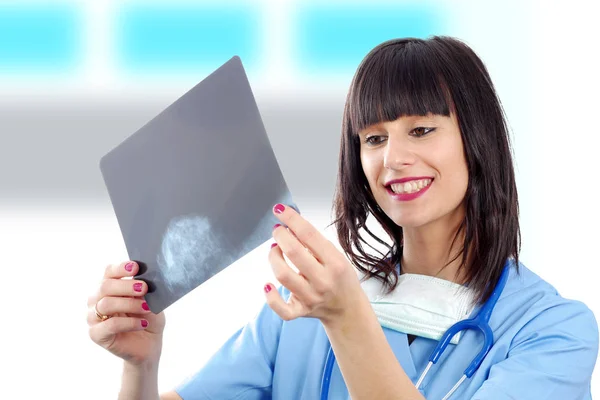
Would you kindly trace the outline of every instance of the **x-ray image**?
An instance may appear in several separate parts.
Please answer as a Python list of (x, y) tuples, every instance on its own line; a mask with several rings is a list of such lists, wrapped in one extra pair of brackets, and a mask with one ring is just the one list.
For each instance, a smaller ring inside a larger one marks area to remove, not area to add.
[(145, 298), (153, 312), (158, 313), (213, 276), (271, 238), (273, 225), (280, 221), (273, 215), (272, 208), (278, 202), (299, 210), (291, 196), (272, 149), (240, 59), (235, 56), (102, 158), (100, 167), (130, 258), (140, 263), (141, 268), (137, 278), (147, 282), (150, 290)]
[(214, 275), (214, 258), (229, 265), (235, 260), (231, 254), (226, 251), (225, 237), (218, 237), (209, 219), (205, 217), (191, 215), (187, 216), (174, 218), (168, 226), (162, 241), (160, 250), (157, 256), (157, 263), (167, 291), (172, 295), (182, 291), (188, 292), (192, 290), (197, 282), (204, 282)]
[[(269, 208), (257, 224), (244, 225), (255, 229), (245, 232), (227, 232), (220, 227), (218, 222), (199, 215), (190, 215), (173, 218), (169, 223), (163, 236), (160, 249), (157, 255), (157, 263), (161, 281), (164, 285), (165, 295), (174, 300), (178, 298), (180, 293), (187, 293), (219, 272), (244, 256), (265, 242), (265, 234), (271, 236), (274, 223)], [(290, 203), (290, 198), (282, 198), (275, 203)]]

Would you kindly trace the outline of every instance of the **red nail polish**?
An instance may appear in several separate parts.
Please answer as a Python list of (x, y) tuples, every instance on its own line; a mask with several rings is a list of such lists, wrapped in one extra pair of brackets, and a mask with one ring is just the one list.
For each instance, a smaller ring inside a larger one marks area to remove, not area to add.
[(134, 290), (137, 292), (141, 292), (142, 290), (142, 283), (135, 283), (133, 286)]
[(145, 301), (142, 305), (142, 308), (147, 311), (149, 311), (150, 310), (148, 305)]
[(131, 272), (133, 268), (133, 264), (134, 263), (130, 262), (125, 265), (125, 269), (129, 272)]
[(282, 225), (280, 224), (275, 224), (273, 228), (273, 230), (274, 230), (280, 226)]
[(271, 288), (269, 284), (266, 284), (264, 288), (265, 293), (266, 293), (270, 292)]
[(285, 206), (279, 203), (274, 206), (274, 212), (278, 214), (282, 214), (285, 209)]
[(277, 246), (277, 243), (272, 243), (271, 246), (272, 249), (274, 247)]
[(146, 328), (148, 325), (148, 321), (146, 320), (141, 320), (141, 324), (143, 328)]

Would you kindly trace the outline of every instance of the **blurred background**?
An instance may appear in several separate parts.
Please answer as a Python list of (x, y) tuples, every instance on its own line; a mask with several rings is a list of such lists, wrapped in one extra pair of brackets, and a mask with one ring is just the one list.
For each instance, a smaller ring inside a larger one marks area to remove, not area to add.
[[(293, 196), (304, 216), (331, 238), (331, 205), (336, 175), (342, 111), (346, 93), (357, 65), (371, 48), (388, 39), (407, 36), (451, 35), (466, 41), (486, 63), (505, 109), (513, 136), (521, 210), (524, 264), (555, 286), (563, 296), (584, 301), (599, 317), (600, 301), (597, 291), (600, 263), (595, 252), (600, 234), (600, 201), (596, 184), (599, 137), (597, 115), (600, 67), (594, 38), (600, 37), (596, 14), (584, 0), (555, 3), (540, 1), (282, 1), (10, 1), (0, 0), (0, 305), (0, 382), (1, 398), (115, 399), (120, 385), (121, 362), (92, 343), (87, 334), (86, 300), (100, 282), (105, 266), (128, 258), (98, 166), (99, 159), (235, 54), (244, 62), (274, 152)], [(169, 308), (159, 383), (161, 391), (168, 390), (196, 371), (232, 333), (256, 314), (264, 301), (262, 286), (273, 279), (267, 257), (269, 242), (258, 248)], [(600, 367), (596, 369), (592, 393), (600, 397)]]

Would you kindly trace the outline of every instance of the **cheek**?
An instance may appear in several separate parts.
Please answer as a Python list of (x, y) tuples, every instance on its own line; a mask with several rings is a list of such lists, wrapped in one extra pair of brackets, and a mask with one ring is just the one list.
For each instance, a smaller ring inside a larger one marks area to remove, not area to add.
[(442, 178), (441, 182), (446, 190), (450, 190), (454, 192), (459, 192), (464, 196), (468, 182), (468, 170), (461, 141), (450, 141), (439, 147), (432, 153), (429, 159)]
[(446, 178), (448, 178), (448, 182), (453, 186), (453, 190), (457, 192), (462, 196), (466, 195), (465, 194), (468, 183), (468, 171), (466, 161), (463, 154), (462, 150), (457, 150), (453, 157), (449, 159), (446, 168)]

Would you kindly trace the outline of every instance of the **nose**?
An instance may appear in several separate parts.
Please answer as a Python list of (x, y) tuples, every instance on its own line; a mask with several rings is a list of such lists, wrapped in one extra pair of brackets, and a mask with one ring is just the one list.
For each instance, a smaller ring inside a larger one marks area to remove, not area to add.
[(405, 140), (399, 137), (401, 135), (389, 135), (384, 152), (384, 167), (388, 169), (398, 170), (415, 163), (415, 156), (411, 149), (410, 144)]

